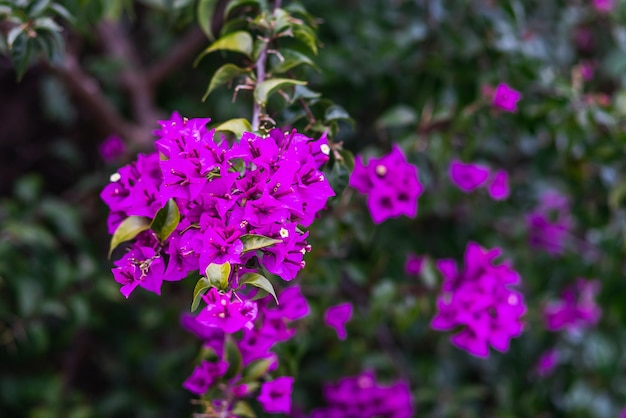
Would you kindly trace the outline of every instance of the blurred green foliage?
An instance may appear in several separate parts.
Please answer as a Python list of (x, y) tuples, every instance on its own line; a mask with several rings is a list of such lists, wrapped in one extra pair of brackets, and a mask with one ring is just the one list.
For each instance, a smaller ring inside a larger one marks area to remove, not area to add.
[[(375, 228), (360, 196), (350, 189), (332, 201), (330, 210), (310, 228), (313, 250), (299, 279), (313, 310), (295, 339), (277, 348), (284, 372), (296, 375), (295, 403), (307, 410), (320, 404), (322, 384), (370, 368), (386, 379), (409, 378), (419, 416), (436, 418), (509, 417), (616, 417), (626, 402), (626, 318), (624, 272), (626, 221), (626, 131), (626, 3), (620, 2), (610, 14), (594, 10), (592, 1), (387, 0), (303, 1), (311, 15), (320, 17), (320, 49), (313, 68), (297, 69), (310, 88), (343, 108), (324, 102), (320, 113), (330, 120), (353, 116), (355, 128), (342, 121), (337, 137), (351, 151), (378, 156), (399, 142), (426, 186), (416, 219), (395, 219)], [(140, 48), (146, 63), (172, 50), (186, 28), (195, 26), (200, 1), (68, 1), (0, 2), (0, 14), (17, 16), (4, 35), (28, 20), (51, 19), (55, 26), (23, 26), (1, 50), (11, 55), (17, 73), (40, 88), (24, 93), (40, 98), (33, 119), (46, 129), (24, 135), (24, 141), (42, 145), (43, 155), (16, 156), (10, 178), (22, 177), (0, 201), (0, 415), (10, 417), (189, 417), (192, 407), (181, 383), (190, 373), (198, 342), (181, 330), (178, 316), (190, 306), (193, 283), (168, 284), (162, 297), (138, 291), (126, 301), (108, 271), (105, 214), (97, 194), (116, 167), (103, 165), (95, 150), (103, 136), (95, 133), (93, 117), (73, 101), (68, 88), (41, 70), (37, 55), (59, 60), (66, 41), (79, 39), (86, 45), (79, 60), (98, 82), (107, 98), (123, 115), (131, 112), (118, 76), (125, 65), (100, 51), (93, 27), (105, 17), (121, 20)], [(447, 335), (429, 329), (440, 280), (430, 264), (419, 278), (406, 277), (403, 267), (407, 252), (460, 259), (470, 239), (488, 247), (500, 246), (523, 278), (523, 289), (529, 308), (526, 331), (505, 354), (493, 353), (489, 360), (478, 360), (450, 345)], [(194, 70), (190, 61), (155, 88), (155, 102), (165, 113), (177, 110), (190, 117), (209, 116), (216, 122), (250, 116), (251, 94), (241, 91), (243, 99), (231, 104), (232, 91), (217, 86), (204, 103), (200, 100), (214, 74), (232, 55), (221, 53), (208, 55)], [(597, 327), (578, 335), (548, 333), (541, 323), (540, 308), (579, 276), (600, 279), (603, 318)], [(571, 198), (575, 227), (565, 254), (554, 258), (529, 247), (524, 215), (534, 208), (541, 191), (556, 189)], [(512, 195), (506, 202), (494, 202), (482, 191), (467, 196), (451, 186), (446, 169), (454, 157), (510, 171)], [(333, 331), (321, 325), (324, 309), (341, 301), (351, 301), (356, 306), (347, 341), (338, 342)], [(487, 90), (504, 81), (524, 94), (517, 114), (494, 111)], [(534, 370), (540, 354), (555, 346), (562, 358), (554, 374), (540, 379)], [(14, 87), (15, 74), (2, 67), (1, 88)], [(272, 115), (281, 121), (297, 120), (295, 106)], [(330, 172), (334, 185), (346, 184), (347, 172)], [(585, 62), (594, 67), (592, 79), (584, 81), (580, 69)], [(217, 22), (200, 19), (205, 32)], [(58, 165), (71, 172), (55, 176)], [(16, 107), (9, 95), (0, 99)]]

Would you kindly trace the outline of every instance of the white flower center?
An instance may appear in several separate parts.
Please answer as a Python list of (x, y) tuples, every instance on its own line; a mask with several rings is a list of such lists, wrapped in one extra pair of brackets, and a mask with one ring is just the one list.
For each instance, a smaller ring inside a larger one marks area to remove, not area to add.
[(289, 235), (289, 233), (287, 229), (283, 228), (281, 228), (279, 232), (280, 236), (283, 238), (287, 238)]
[(322, 144), (320, 147), (321, 152), (325, 154), (325, 155), (329, 155), (330, 151), (330, 147), (326, 144)]
[(116, 182), (120, 180), (121, 179), (121, 175), (117, 172), (116, 172), (112, 174), (111, 173), (110, 180), (112, 182)]

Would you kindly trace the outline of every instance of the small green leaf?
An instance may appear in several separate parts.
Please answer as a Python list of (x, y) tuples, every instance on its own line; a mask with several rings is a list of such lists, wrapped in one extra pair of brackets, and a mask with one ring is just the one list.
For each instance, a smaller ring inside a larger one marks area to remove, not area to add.
[(9, 32), (7, 36), (7, 44), (10, 50), (11, 48), (12, 50), (13, 45), (19, 36), (23, 33), (24, 33), (24, 27), (23, 25), (19, 25), (12, 28)]
[(304, 81), (290, 79), (284, 78), (272, 78), (274, 79), (269, 79), (262, 82), (257, 85), (254, 92), (255, 101), (261, 105), (266, 105), (268, 98), (273, 92), (282, 87), (289, 85), (304, 85), (308, 84)]
[(254, 361), (244, 368), (242, 372), (242, 380), (245, 382), (252, 382), (257, 380), (265, 375), (273, 362), (273, 360), (269, 359), (262, 359)]
[(231, 12), (237, 8), (240, 7), (247, 5), (255, 6), (260, 7), (260, 3), (259, 0), (233, 0), (228, 3), (228, 4), (225, 9), (225, 18), (228, 18)]
[(277, 34), (289, 28), (292, 23), (292, 19), (289, 13), (285, 10), (280, 8), (276, 8), (273, 13), (274, 25), (273, 29), (275, 34)]
[(215, 39), (212, 30), (212, 23), (213, 17), (215, 13), (218, 0), (199, 0), (197, 7), (197, 20), (199, 25), (207, 37), (212, 41)]
[(50, 7), (51, 0), (32, 0), (27, 10), (27, 14), (30, 19), (38, 18), (44, 11)]
[(242, 253), (256, 250), (270, 246), (274, 244), (282, 242), (281, 240), (271, 238), (261, 235), (246, 234), (239, 237), (244, 246)]
[(414, 109), (404, 105), (399, 105), (392, 108), (385, 112), (376, 122), (376, 126), (379, 128), (387, 128), (400, 127), (410, 125), (417, 123), (417, 115)]
[(74, 17), (73, 16), (66, 8), (59, 4), (55, 3), (51, 6), (51, 9), (57, 14), (65, 19), (69, 22), (73, 22), (74, 21)]
[(231, 411), (233, 415), (238, 416), (240, 416), (246, 418), (255, 418), (257, 417), (250, 405), (247, 402), (243, 401), (237, 401), (233, 407), (232, 411)]
[(202, 98), (203, 103), (206, 99), (214, 89), (221, 85), (229, 82), (233, 79), (243, 74), (248, 72), (248, 70), (240, 67), (233, 64), (225, 64), (218, 69), (214, 74), (204, 95)]
[(337, 120), (351, 120), (351, 118), (347, 111), (342, 107), (338, 105), (331, 105), (326, 109), (324, 118), (326, 122), (329, 122)]
[(231, 271), (231, 264), (227, 262), (223, 264), (210, 263), (207, 267), (205, 271), (206, 276), (210, 284), (218, 289), (223, 291), (227, 289), (229, 282), (230, 275)]
[(252, 132), (252, 127), (250, 123), (247, 119), (241, 118), (232, 119), (225, 122), (215, 127), (215, 131), (227, 131), (232, 132), (238, 139), (242, 136), (244, 132)]
[(45, 17), (47, 18), (42, 18), (35, 20), (33, 25), (34, 29), (44, 30), (54, 32), (61, 32), (62, 28), (51, 18)]
[(339, 151), (340, 154), (343, 159), (343, 163), (348, 170), (353, 171), (354, 167), (354, 156), (352, 152), (348, 150), (344, 149), (343, 149)]
[(318, 52), (317, 45), (317, 40), (316, 35), (314, 30), (308, 26), (304, 25), (294, 25), (292, 28), (293, 33), (295, 38), (299, 40), (304, 43), (316, 56)]
[(277, 304), (279, 303), (274, 289), (272, 284), (267, 278), (260, 274), (256, 273), (247, 273), (240, 277), (239, 285), (251, 285), (261, 289), (265, 291), (273, 296)]
[(160, 241), (163, 242), (175, 231), (180, 221), (180, 214), (178, 206), (173, 199), (169, 199), (166, 205), (157, 212), (150, 226), (150, 227), (157, 235)]
[(237, 52), (244, 54), (249, 57), (251, 56), (253, 48), (253, 40), (251, 34), (245, 31), (237, 31), (226, 35), (218, 39), (198, 56), (194, 62), (194, 66), (197, 66), (201, 59), (209, 53), (219, 50), (225, 50)]
[(227, 371), (223, 377), (226, 380), (230, 380), (241, 372), (242, 366), (242, 357), (241, 353), (236, 344), (233, 340), (232, 337), (228, 336), (225, 342), (226, 356), (225, 360), (230, 364)]
[(135, 238), (140, 233), (149, 229), (150, 229), (151, 219), (147, 217), (137, 216), (130, 216), (123, 221), (116, 229), (111, 239), (108, 257), (110, 257), (114, 249), (122, 243)]
[(11, 58), (17, 74), (18, 81), (21, 80), (27, 69), (31, 61), (31, 59), (35, 51), (35, 40), (29, 37), (23, 32), (15, 41), (11, 49)]
[(199, 278), (198, 282), (197, 282), (193, 292), (193, 298), (191, 308), (191, 312), (195, 311), (198, 307), (200, 302), (201, 297), (209, 288), (213, 287), (207, 278), (203, 276)]
[(297, 66), (302, 65), (308, 65), (319, 71), (319, 67), (306, 55), (300, 52), (294, 50), (288, 49), (281, 49), (282, 61), (279, 60), (272, 68), (272, 73), (277, 74), (281, 74), (286, 72)]

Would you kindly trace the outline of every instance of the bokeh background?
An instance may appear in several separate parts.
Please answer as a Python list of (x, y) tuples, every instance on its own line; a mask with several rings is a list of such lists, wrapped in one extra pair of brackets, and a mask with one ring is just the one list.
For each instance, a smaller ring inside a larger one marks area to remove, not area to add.
[[(315, 60), (321, 71), (304, 71), (311, 88), (343, 107), (355, 122), (342, 124), (337, 139), (356, 154), (381, 155), (397, 142), (417, 167), (425, 189), (416, 219), (393, 219), (378, 227), (372, 223), (361, 195), (348, 188), (332, 202), (329, 211), (310, 229), (313, 249), (298, 280), (313, 309), (295, 338), (277, 349), (288, 372), (297, 375), (294, 402), (304, 411), (321, 404), (323, 383), (371, 369), (384, 381), (409, 380), (419, 418), (617, 417), (626, 403), (626, 286), (625, 282), (626, 184), (626, 3), (616, 0), (605, 10), (592, 0), (351, 0), (308, 0), (301, 2), (319, 21), (320, 52)], [(71, 22), (59, 17), (66, 54), (57, 61), (32, 56), (20, 82), (5, 41), (12, 22), (1, 19), (0, 76), (0, 417), (190, 417), (194, 407), (181, 384), (191, 372), (200, 343), (180, 327), (180, 315), (189, 309), (194, 282), (168, 283), (161, 297), (138, 290), (126, 301), (111, 275), (107, 252), (106, 209), (98, 195), (112, 172), (151, 146), (151, 131), (175, 109), (187, 117), (210, 117), (215, 121), (250, 116), (250, 94), (240, 91), (240, 100), (232, 103), (232, 90), (222, 87), (201, 101), (213, 71), (226, 59), (222, 54), (211, 55), (194, 68), (194, 57), (210, 43), (196, 24), (196, 2), (192, 0), (58, 0), (75, 16)], [(407, 253), (461, 259), (467, 241), (500, 248), (521, 274), (528, 309), (525, 332), (506, 353), (493, 352), (488, 360), (477, 359), (451, 345), (446, 334), (430, 330), (440, 278), (429, 263), (419, 276), (411, 277), (403, 270)], [(542, 321), (542, 308), (579, 277), (598, 279), (602, 287), (597, 302), (603, 313), (599, 323), (570, 332), (549, 332)], [(566, 196), (572, 221), (558, 255), (530, 246), (527, 217), (547, 189)], [(483, 191), (464, 195), (449, 182), (446, 169), (454, 157), (508, 170), (512, 195), (505, 201), (493, 201)], [(356, 312), (348, 327), (349, 340), (339, 341), (320, 319), (329, 304), (351, 301)], [(516, 113), (500, 112), (491, 105), (492, 90), (502, 81), (523, 93)], [(110, 135), (121, 136), (127, 151), (107, 162), (98, 147)], [(553, 348), (560, 354), (556, 368), (544, 377), (536, 369), (540, 355)], [(345, 172), (334, 183), (346, 187)], [(289, 112), (275, 116), (280, 121), (289, 120)]]

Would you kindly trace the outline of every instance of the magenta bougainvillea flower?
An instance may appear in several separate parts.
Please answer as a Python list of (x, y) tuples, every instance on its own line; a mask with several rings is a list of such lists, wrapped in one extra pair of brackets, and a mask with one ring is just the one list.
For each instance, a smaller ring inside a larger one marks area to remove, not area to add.
[(557, 349), (550, 349), (541, 354), (536, 366), (536, 371), (538, 375), (542, 377), (546, 377), (552, 374), (556, 368), (558, 364), (559, 360), (559, 355)]
[(526, 311), (523, 296), (511, 288), (520, 282), (519, 274), (506, 262), (495, 265), (494, 260), (502, 253), (499, 248), (487, 250), (470, 241), (466, 249), (464, 270), (459, 270), (453, 259), (438, 260), (437, 266), (444, 278), (441, 293), (437, 300), (437, 313), (431, 323), (432, 328), (443, 331), (461, 329), (450, 339), (455, 345), (478, 357), (489, 357), (489, 346), (503, 352), (508, 350), (510, 339), (519, 336), (523, 329), (522, 317)]
[(492, 102), (494, 106), (506, 111), (511, 112), (517, 112), (517, 102), (521, 99), (522, 95), (520, 92), (512, 88), (506, 83), (500, 83), (495, 89), (493, 97)]
[(291, 397), (294, 381), (294, 377), (279, 377), (271, 381), (266, 382), (262, 384), (260, 394), (257, 398), (264, 410), (269, 413), (282, 413), (287, 414), (291, 412), (292, 401)]
[(479, 164), (469, 163), (464, 163), (458, 160), (453, 160), (450, 165), (449, 170), (449, 175), (452, 182), (464, 192), (468, 193), (484, 185), (488, 180), (490, 173), (490, 169), (487, 167)]
[(98, 150), (103, 160), (108, 163), (117, 161), (119, 159), (125, 154), (127, 149), (126, 146), (120, 137), (116, 135), (109, 136), (99, 145)]
[(353, 310), (352, 304), (348, 302), (329, 307), (326, 311), (324, 315), (324, 320), (327, 325), (335, 329), (337, 335), (340, 340), (345, 340), (347, 336), (347, 333), (345, 328), (345, 324), (351, 319)]
[(550, 302), (543, 311), (546, 328), (551, 331), (557, 331), (566, 330), (576, 332), (588, 327), (595, 325), (600, 319), (602, 313), (601, 309), (596, 303), (595, 298), (600, 289), (600, 283), (596, 280), (587, 280), (579, 277), (574, 285), (567, 287), (562, 294), (560, 300)]
[(399, 381), (393, 384), (385, 386), (378, 383), (373, 372), (369, 371), (356, 376), (343, 378), (334, 384), (327, 384), (324, 388), (324, 396), (328, 406), (313, 410), (309, 418), (355, 418), (376, 417), (409, 418), (414, 416), (413, 402), (408, 383), (404, 381)]
[(379, 224), (390, 218), (398, 217), (404, 215), (412, 218), (417, 215), (417, 199), (422, 194), (423, 188), (419, 180), (417, 167), (407, 162), (406, 158), (400, 148), (394, 145), (391, 152), (387, 155), (380, 158), (372, 158), (366, 166), (363, 162), (361, 156), (356, 156), (354, 169), (350, 178), (350, 186), (362, 193), (367, 195), (367, 204), (374, 223)]
[(608, 12), (613, 10), (615, 6), (614, 0), (593, 0), (593, 4), (596, 9), (597, 10), (603, 12)]
[(495, 200), (503, 200), (508, 198), (509, 194), (508, 173), (504, 170), (498, 170), (494, 175), (487, 189), (490, 196)]
[(529, 232), (529, 241), (531, 246), (545, 251), (549, 254), (554, 256), (562, 254), (565, 250), (573, 228), (573, 219), (570, 212), (570, 205), (569, 201), (566, 197), (555, 191), (548, 191), (541, 195), (539, 203), (535, 209), (526, 216), (526, 220)]
[(193, 393), (200, 395), (205, 394), (216, 378), (218, 378), (225, 374), (229, 364), (221, 360), (216, 363), (206, 361), (202, 361), (194, 370), (191, 376), (183, 383), (183, 387)]
[(424, 256), (420, 256), (413, 253), (406, 254), (407, 255), (404, 267), (405, 273), (409, 276), (418, 276), (421, 272), (425, 258)]

